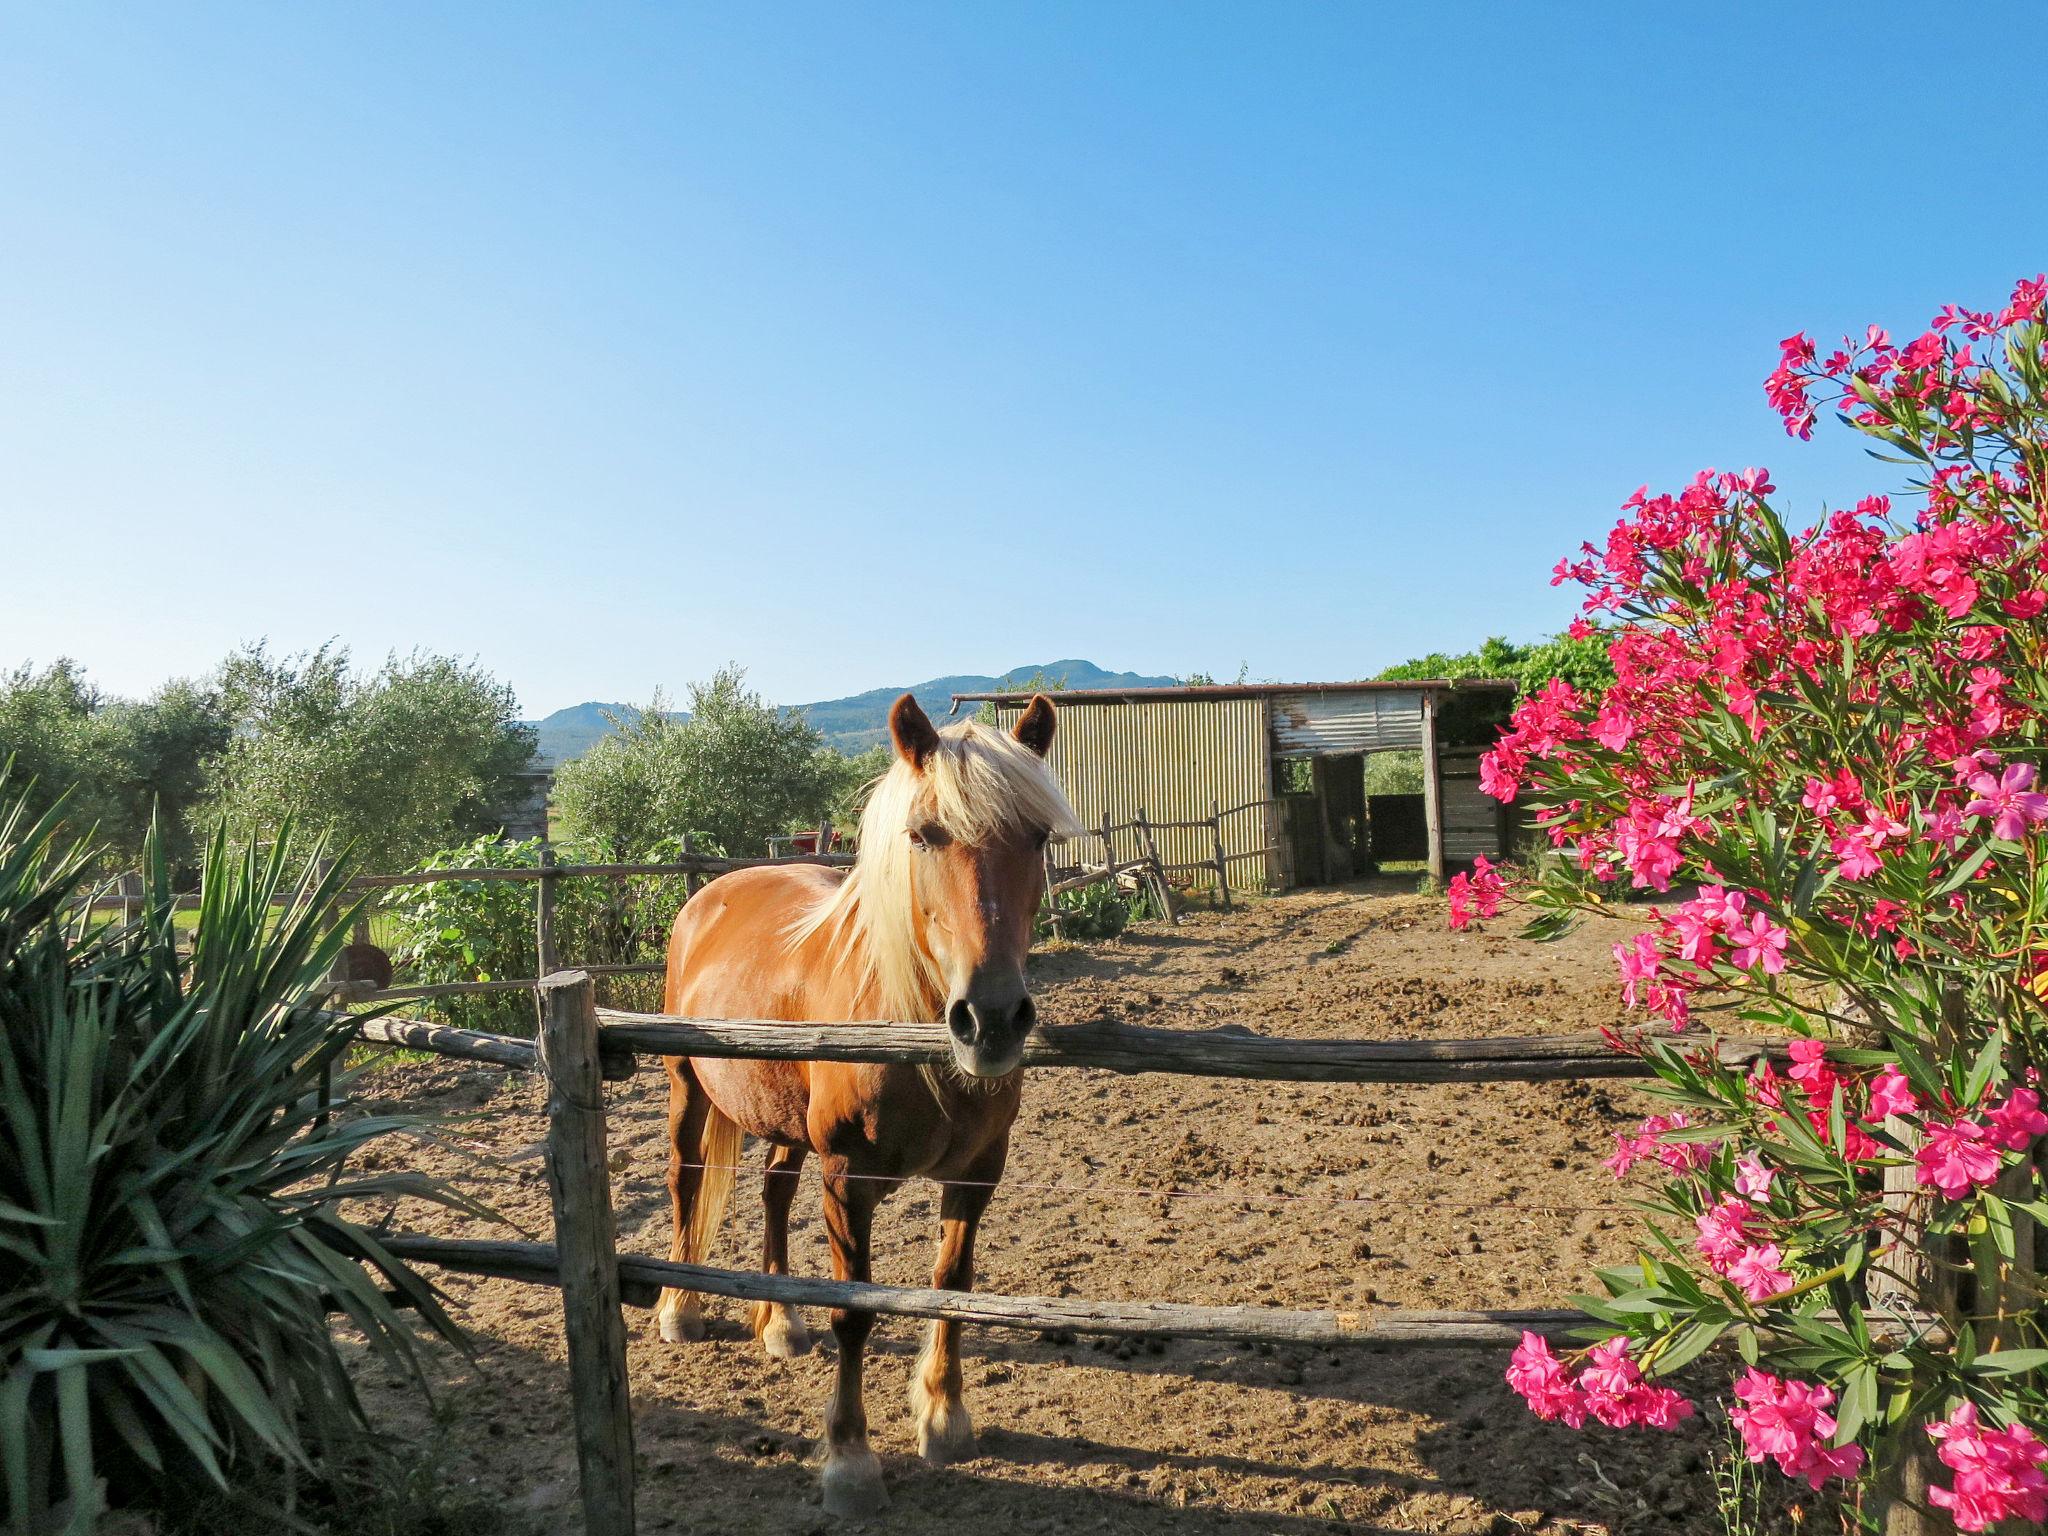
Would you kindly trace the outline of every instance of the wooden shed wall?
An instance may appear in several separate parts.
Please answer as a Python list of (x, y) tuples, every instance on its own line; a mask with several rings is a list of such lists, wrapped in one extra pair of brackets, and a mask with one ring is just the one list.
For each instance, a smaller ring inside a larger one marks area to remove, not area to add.
[[(1129, 821), (1141, 806), (1153, 821), (1206, 819), (1213, 800), (1224, 809), (1271, 796), (1268, 713), (1265, 699), (1246, 698), (1123, 704), (1079, 703), (1060, 705), (1050, 764), (1085, 825), (1098, 825), (1106, 812), (1113, 822)], [(1244, 855), (1281, 842), (1275, 810), (1265, 807), (1224, 819), (1225, 855)], [(1211, 833), (1206, 828), (1162, 830), (1156, 834), (1161, 859), (1169, 864), (1213, 859)], [(1264, 860), (1245, 856), (1229, 861), (1232, 887), (1261, 888), (1279, 884), (1281, 859), (1276, 855)], [(1132, 858), (1137, 850), (1130, 834), (1118, 834), (1118, 856)], [(1014, 725), (1020, 708), (1003, 704), (997, 711), (1004, 728)], [(1192, 871), (1194, 885), (1213, 886), (1213, 876)]]
[(1439, 753), (1445, 859), (1451, 863), (1469, 862), (1479, 855), (1498, 860), (1503, 854), (1505, 820), (1501, 803), (1480, 791), (1478, 766), (1481, 753), (1479, 748), (1443, 748)]

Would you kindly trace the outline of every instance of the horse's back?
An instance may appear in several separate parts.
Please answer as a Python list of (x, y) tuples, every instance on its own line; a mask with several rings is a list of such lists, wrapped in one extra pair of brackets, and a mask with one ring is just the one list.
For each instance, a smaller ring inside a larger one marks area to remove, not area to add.
[(710, 882), (685, 904), (673, 925), (668, 953), (664, 1011), (706, 1018), (803, 1018), (799, 1008), (811, 977), (791, 940), (791, 930), (817, 903), (827, 899), (843, 878), (839, 872), (816, 865), (759, 866), (732, 872)]

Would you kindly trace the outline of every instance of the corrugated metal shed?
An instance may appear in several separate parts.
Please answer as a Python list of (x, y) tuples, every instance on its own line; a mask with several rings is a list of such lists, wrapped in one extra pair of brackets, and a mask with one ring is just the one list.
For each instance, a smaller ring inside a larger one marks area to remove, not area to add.
[[(1318, 760), (1319, 771), (1345, 761), (1354, 777), (1365, 753), (1416, 749), (1437, 759), (1425, 781), (1424, 807), (1432, 872), (1442, 874), (1445, 862), (1499, 855), (1506, 832), (1497, 805), (1477, 790), (1476, 751), (1438, 749), (1435, 719), (1446, 695), (1460, 693), (1512, 694), (1513, 682), (1491, 679), (1417, 679), (1335, 683), (1188, 685), (1156, 689), (1063, 691), (1054, 695), (1061, 721), (1052, 756), (1055, 770), (1086, 823), (1129, 820), (1141, 805), (1154, 821), (1204, 819), (1213, 800), (1226, 807), (1271, 796), (1275, 758)], [(1228, 819), (1224, 828), (1227, 854), (1281, 845), (1288, 835), (1277, 806)], [(1161, 858), (1172, 864), (1205, 861), (1213, 854), (1207, 827), (1160, 833)], [(1277, 853), (1265, 861), (1244, 859), (1232, 864), (1232, 886), (1280, 885), (1286, 876), (1286, 856)], [(953, 704), (990, 701), (1005, 724), (1013, 723), (1030, 695), (1014, 691), (955, 695)], [(1326, 820), (1329, 802), (1320, 791), (1311, 803)], [(1119, 841), (1119, 858), (1135, 855), (1135, 841)]]
[(1348, 692), (1311, 692), (1275, 694), (1270, 700), (1275, 754), (1282, 757), (1320, 756), (1398, 749), (1419, 749), (1423, 743), (1424, 691), (1377, 690)]
[[(1271, 776), (1266, 700), (1260, 697), (1144, 702), (1076, 701), (1056, 694), (1058, 726), (1049, 762), (1085, 825), (1129, 821), (1141, 806), (1153, 822), (1206, 819), (1214, 801), (1224, 809), (1269, 797)], [(1276, 813), (1268, 807), (1224, 818), (1225, 855), (1244, 854), (1280, 842)], [(1211, 833), (1206, 829), (1162, 829), (1155, 834), (1162, 862), (1190, 864), (1213, 859)], [(1261, 888), (1277, 883), (1278, 858), (1239, 858), (1230, 861), (1232, 888)], [(1005, 729), (1013, 725), (1022, 708), (1014, 702), (997, 702), (998, 719)], [(1118, 833), (1118, 857), (1137, 856), (1132, 833)], [(1213, 886), (1213, 875), (1188, 871), (1197, 887)]]

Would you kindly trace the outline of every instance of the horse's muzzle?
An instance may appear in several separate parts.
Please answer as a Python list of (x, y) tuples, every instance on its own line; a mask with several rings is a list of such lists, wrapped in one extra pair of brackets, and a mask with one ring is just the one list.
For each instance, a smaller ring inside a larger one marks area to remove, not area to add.
[(1036, 1022), (1036, 1006), (1028, 993), (1019, 989), (1010, 995), (981, 998), (971, 993), (950, 1002), (946, 1014), (955, 1061), (964, 1072), (975, 1077), (1000, 1078), (1016, 1070), (1021, 1061), (1025, 1038)]

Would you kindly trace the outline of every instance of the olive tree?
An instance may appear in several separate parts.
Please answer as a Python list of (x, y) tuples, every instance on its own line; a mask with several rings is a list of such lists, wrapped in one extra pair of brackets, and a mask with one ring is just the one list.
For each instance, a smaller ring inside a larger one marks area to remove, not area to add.
[(616, 730), (557, 772), (555, 805), (564, 833), (627, 858), (639, 857), (666, 840), (690, 833), (700, 846), (738, 855), (759, 854), (768, 837), (827, 815), (846, 790), (852, 760), (822, 750), (822, 737), (798, 712), (778, 710), (745, 688), (743, 669), (729, 664), (707, 682), (690, 685), (687, 715), (671, 717), (659, 693), (644, 712), (614, 719)]
[(390, 656), (374, 673), (353, 669), (348, 650), (333, 645), (293, 658), (275, 658), (260, 643), (231, 655), (219, 678), (233, 733), (208, 775), (207, 810), (261, 837), (291, 819), (302, 828), (354, 846), (361, 867), (374, 870), (404, 869), (434, 849), (497, 829), (498, 814), (534, 755), (534, 732), (519, 722), (512, 689), (472, 663), (426, 652)]

